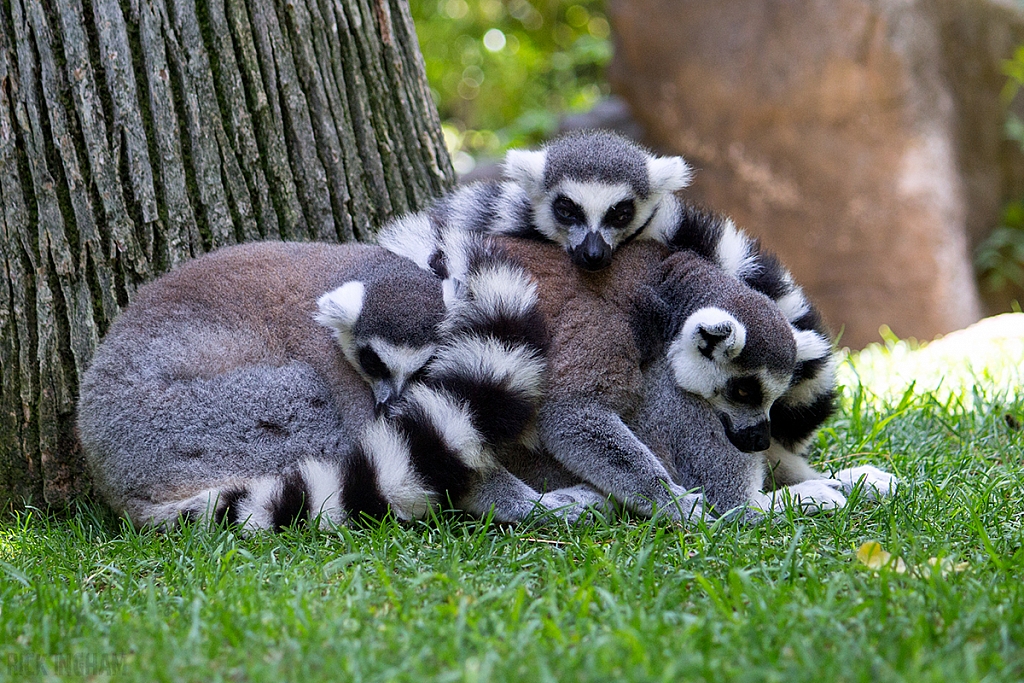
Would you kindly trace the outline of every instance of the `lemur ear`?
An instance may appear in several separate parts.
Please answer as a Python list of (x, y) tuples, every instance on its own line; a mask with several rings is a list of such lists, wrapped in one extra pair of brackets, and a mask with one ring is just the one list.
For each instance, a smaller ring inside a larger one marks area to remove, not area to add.
[(692, 170), (682, 157), (677, 156), (663, 157), (654, 156), (647, 159), (647, 166), (650, 185), (652, 194), (675, 192), (688, 186), (692, 178)]
[(325, 326), (333, 329), (339, 334), (349, 334), (358, 319), (364, 302), (365, 288), (361, 281), (350, 281), (320, 297), (317, 302), (319, 312), (315, 317), (316, 321)]
[(670, 333), (669, 327), (672, 321), (671, 309), (665, 300), (660, 297), (654, 288), (644, 284), (636, 295), (630, 315), (630, 325), (642, 365), (647, 364), (660, 354)]
[(733, 361), (744, 349), (746, 332), (745, 327), (731, 315), (724, 310), (713, 307), (707, 307), (698, 310), (689, 316), (683, 326), (682, 336), (690, 341), (701, 355), (710, 360), (717, 362)]
[(514, 150), (507, 151), (503, 167), (504, 176), (524, 188), (529, 195), (536, 196), (543, 192), (544, 172), (546, 157), (546, 151)]

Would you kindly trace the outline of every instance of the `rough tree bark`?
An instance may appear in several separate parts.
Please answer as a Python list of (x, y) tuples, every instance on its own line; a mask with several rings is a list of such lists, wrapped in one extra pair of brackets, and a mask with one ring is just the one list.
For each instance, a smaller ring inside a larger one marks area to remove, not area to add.
[(0, 507), (30, 499), (60, 505), (89, 490), (74, 432), (74, 410), (79, 380), (99, 339), (140, 284), (194, 256), (226, 244), (260, 239), (343, 240), (371, 238), (376, 225), (392, 215), (415, 209), (450, 186), (454, 178), (428, 88), (406, 0), (3, 0), (0, 4), (0, 410)]

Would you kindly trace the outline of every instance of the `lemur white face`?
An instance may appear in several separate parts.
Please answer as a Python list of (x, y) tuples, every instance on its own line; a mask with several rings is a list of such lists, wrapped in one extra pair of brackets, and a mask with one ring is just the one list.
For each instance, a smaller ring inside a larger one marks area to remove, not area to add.
[(436, 346), (415, 347), (396, 345), (378, 337), (371, 337), (367, 339), (354, 339), (353, 353), (345, 349), (345, 355), (356, 370), (369, 384), (374, 395), (377, 413), (388, 411), (402, 394), (407, 385), (424, 374), (427, 364), (436, 352)]
[[(689, 185), (691, 171), (681, 157), (658, 157), (647, 154), (628, 141), (604, 134), (592, 134), (597, 149), (588, 148), (586, 135), (566, 138), (540, 151), (511, 150), (506, 156), (505, 173), (508, 178), (521, 186), (531, 198), (534, 222), (538, 230), (548, 239), (565, 247), (576, 266), (592, 271), (608, 267), (615, 249), (646, 231), (665, 195)], [(596, 158), (599, 154), (622, 155), (623, 163), (620, 170), (615, 158)], [(554, 169), (548, 154), (559, 155)], [(573, 158), (573, 163), (567, 163), (566, 156)]]
[(534, 210), (536, 223), (539, 230), (549, 238), (565, 247), (576, 265), (587, 270), (597, 271), (610, 265), (614, 250), (644, 226), (656, 207), (656, 201), (640, 199), (628, 184), (612, 184), (565, 179), (544, 195)]
[(375, 335), (356, 335), (354, 329), (362, 311), (365, 289), (361, 282), (352, 281), (318, 298), (319, 314), (314, 318), (321, 324), (333, 330), (339, 346), (350, 365), (370, 385), (375, 401), (375, 410), (379, 413), (387, 411), (400, 397), (409, 382), (421, 376), (436, 350), (436, 345), (410, 346), (391, 342)]
[(792, 377), (792, 366), (786, 371), (744, 366), (736, 362), (746, 345), (747, 332), (744, 326), (726, 311), (708, 306), (693, 313), (670, 344), (667, 355), (678, 386), (709, 401), (721, 420), (730, 441), (743, 452), (765, 451), (770, 445), (771, 430), (769, 412), (773, 404), (789, 387)]

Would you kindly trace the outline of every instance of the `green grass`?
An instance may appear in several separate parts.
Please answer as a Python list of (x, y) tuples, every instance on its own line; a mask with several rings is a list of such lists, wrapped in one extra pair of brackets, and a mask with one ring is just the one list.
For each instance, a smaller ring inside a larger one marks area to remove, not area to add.
[[(822, 434), (814, 457), (834, 469), (866, 461), (893, 470), (906, 484), (883, 504), (854, 499), (844, 511), (811, 518), (793, 514), (749, 528), (727, 523), (690, 530), (632, 517), (583, 528), (537, 525), (508, 529), (447, 514), (423, 523), (325, 533), (307, 529), (243, 540), (228, 530), (192, 528), (169, 534), (135, 531), (89, 508), (65, 520), (29, 511), (0, 523), (0, 679), (59, 677), (125, 680), (338, 680), (479, 681), (493, 680), (918, 681), (1004, 681), (1024, 679), (1024, 503), (1024, 433), (1010, 424), (1024, 422), (1024, 399), (994, 376), (989, 384), (943, 395), (907, 389), (879, 398), (844, 370), (843, 410)], [(918, 572), (873, 571), (857, 560), (856, 549), (873, 539)], [(868, 385), (908, 358), (875, 349), (856, 370)], [(926, 564), (933, 557), (967, 565), (945, 575)]]

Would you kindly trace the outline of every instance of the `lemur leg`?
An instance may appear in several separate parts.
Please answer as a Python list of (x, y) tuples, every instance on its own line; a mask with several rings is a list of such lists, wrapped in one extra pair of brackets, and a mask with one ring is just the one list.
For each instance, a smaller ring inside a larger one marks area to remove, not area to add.
[(845, 506), (846, 498), (859, 484), (869, 501), (892, 495), (899, 480), (893, 475), (873, 466), (867, 465), (840, 470), (831, 478), (812, 469), (804, 457), (795, 454), (774, 443), (766, 454), (770, 470), (766, 478), (766, 488), (778, 490), (785, 487), (792, 496), (821, 501), (820, 510)]
[(541, 495), (502, 467), (481, 475), (469, 492), (456, 502), (459, 508), (476, 516), (483, 516), (492, 512), (494, 520), (503, 523), (512, 523), (522, 521), (532, 514), (547, 512), (571, 522), (577, 521), (590, 506), (600, 507), (607, 504), (607, 497), (586, 485), (556, 490)]
[(646, 515), (652, 514), (655, 510), (674, 519), (688, 520), (703, 515), (702, 496), (690, 493), (672, 481), (668, 472), (652, 451), (644, 445), (615, 412), (582, 395), (546, 402), (541, 409), (538, 424), (542, 443), (552, 456), (576, 476), (611, 496), (629, 508)]
[(758, 454), (740, 452), (729, 440), (721, 421), (705, 399), (677, 388), (667, 363), (661, 362), (652, 365), (645, 373), (645, 390), (643, 406), (633, 421), (637, 435), (661, 458), (676, 483), (684, 488), (700, 490), (718, 514), (746, 505), (762, 488), (765, 476), (765, 459)]
[(605, 494), (588, 484), (579, 484), (572, 486), (566, 487), (543, 493), (541, 503), (551, 509), (563, 508), (569, 506), (581, 507), (607, 515), (614, 513), (616, 508), (614, 503), (607, 494)]
[(821, 511), (841, 508), (846, 505), (846, 498), (840, 490), (840, 483), (818, 472), (809, 465), (806, 458), (787, 449), (773, 440), (771, 447), (763, 453), (768, 466), (764, 486), (766, 493), (760, 494), (753, 503), (758, 509), (779, 511), (784, 510), (789, 500), (808, 514), (814, 514)]
[(839, 482), (831, 479), (814, 479), (784, 487), (778, 488), (770, 492), (758, 492), (751, 501), (752, 507), (767, 512), (771, 511), (780, 512), (786, 509), (787, 505), (791, 503), (807, 514), (815, 514), (823, 511), (841, 508), (846, 505), (847, 499), (839, 490)]
[(806, 458), (791, 451), (773, 441), (769, 449), (763, 453), (768, 465), (768, 470), (765, 480), (765, 488), (769, 490), (801, 483), (810, 480), (826, 479), (826, 476), (818, 472), (810, 466)]

